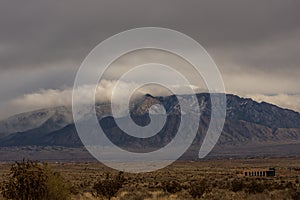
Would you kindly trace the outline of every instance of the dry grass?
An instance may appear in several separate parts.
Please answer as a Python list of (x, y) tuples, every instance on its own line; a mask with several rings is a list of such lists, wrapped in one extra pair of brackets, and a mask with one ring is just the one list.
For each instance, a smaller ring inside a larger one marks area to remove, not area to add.
[[(300, 168), (300, 158), (277, 158), (275, 159), (255, 159), (221, 160), (189, 162), (179, 161), (164, 169), (152, 173), (132, 174), (125, 173), (125, 182), (114, 199), (123, 200), (162, 199), (160, 200), (183, 199), (194, 199), (190, 193), (192, 185), (205, 180), (206, 184), (203, 194), (198, 197), (198, 199), (234, 199), (238, 200), (243, 199), (300, 199), (299, 181), (300, 177), (300, 172), (293, 169)], [(105, 178), (107, 173), (116, 174), (119, 172), (108, 168), (99, 163), (50, 163), (52, 169), (61, 173), (72, 185), (72, 199), (92, 200), (96, 199), (92, 194), (93, 190), (93, 186), (99, 178)], [(249, 178), (238, 176), (239, 172), (247, 169), (260, 168), (268, 168), (271, 167), (276, 167), (276, 177), (265, 177)], [(0, 182), (5, 176), (9, 172), (10, 164), (0, 164)], [(175, 189), (169, 192), (165, 190), (165, 185), (174, 181), (180, 184), (180, 190)], [(241, 189), (233, 190), (232, 185), (235, 180), (239, 180), (243, 182), (243, 186)], [(249, 185), (253, 182), (258, 183), (258, 186), (263, 188), (251, 190)]]

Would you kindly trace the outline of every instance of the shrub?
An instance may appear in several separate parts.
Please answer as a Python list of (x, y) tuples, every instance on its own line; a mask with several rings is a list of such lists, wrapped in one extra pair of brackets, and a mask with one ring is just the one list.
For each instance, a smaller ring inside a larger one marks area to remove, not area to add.
[(244, 183), (243, 180), (239, 179), (233, 179), (235, 180), (231, 181), (230, 188), (231, 191), (235, 192), (242, 191), (244, 187)]
[(178, 192), (181, 191), (182, 188), (180, 183), (176, 181), (166, 181), (168, 182), (164, 182), (162, 185), (163, 190), (166, 192), (173, 194)]
[(48, 175), (47, 188), (47, 200), (64, 200), (69, 199), (69, 196), (71, 192), (71, 188), (69, 184), (66, 183), (64, 179), (60, 174), (61, 173), (53, 172)]
[(295, 189), (294, 189), (292, 190), (291, 191), (291, 196), (292, 200), (300, 200), (300, 191)]
[(209, 190), (209, 186), (206, 180), (204, 178), (203, 180), (192, 183), (190, 186), (189, 192), (192, 197), (195, 198), (201, 198), (203, 194)]
[(115, 196), (117, 192), (121, 189), (125, 180), (124, 177), (123, 172), (120, 172), (117, 176), (113, 177), (109, 174), (107, 174), (106, 179), (103, 180), (101, 179), (94, 184), (93, 189), (95, 190), (96, 194), (93, 195), (99, 197), (104, 197), (110, 199), (111, 199), (111, 197)]
[(246, 190), (247, 191), (245, 192), (254, 194), (258, 193), (262, 193), (265, 189), (266, 187), (267, 186), (262, 183), (258, 181), (253, 180), (247, 185)]
[(150, 192), (145, 189), (141, 189), (143, 190), (129, 192), (124, 195), (119, 199), (122, 200), (137, 200), (152, 199), (153, 197), (153, 196)]
[(8, 199), (21, 200), (59, 200), (63, 200), (68, 199), (69, 195), (69, 189), (64, 182), (63, 178), (57, 173), (52, 172), (48, 165), (44, 163), (40, 163), (36, 161), (24, 161), (18, 162), (12, 165), (8, 178), (1, 186), (1, 190), (3, 197)]

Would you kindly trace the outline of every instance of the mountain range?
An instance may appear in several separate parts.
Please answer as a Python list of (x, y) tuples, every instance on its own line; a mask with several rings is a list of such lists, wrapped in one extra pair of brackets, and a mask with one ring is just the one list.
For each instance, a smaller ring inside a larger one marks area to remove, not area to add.
[[(226, 119), (222, 133), (216, 146), (210, 155), (215, 157), (230, 156), (296, 156), (300, 155), (300, 113), (264, 102), (259, 103), (249, 98), (242, 98), (235, 95), (227, 94), (227, 108)], [(150, 122), (149, 113), (149, 107), (151, 114), (161, 115), (160, 111), (155, 109), (153, 105), (158, 103), (164, 106), (167, 114), (167, 120), (165, 125), (161, 131), (156, 135), (147, 139), (136, 138), (128, 135), (118, 128), (114, 118), (110, 116), (110, 104), (96, 104), (96, 112), (101, 126), (108, 138), (117, 145), (123, 148), (128, 148), (132, 151), (151, 151), (162, 147), (169, 143), (176, 134), (180, 120), (180, 108), (178, 98), (180, 98), (187, 102), (192, 106), (199, 106), (201, 114), (198, 132), (193, 144), (184, 156), (193, 159), (196, 157), (210, 121), (211, 109), (210, 95), (206, 93), (201, 93), (196, 95), (198, 101), (192, 101), (191, 95), (155, 97), (148, 94), (132, 102), (130, 113), (132, 118), (138, 125), (145, 126)], [(59, 107), (43, 109), (16, 115), (4, 120), (0, 121), (0, 148), (20, 148), (25, 146), (46, 147), (81, 148), (83, 146), (77, 134), (73, 120), (71, 107)], [(189, 134), (190, 129), (186, 128), (186, 134)]]

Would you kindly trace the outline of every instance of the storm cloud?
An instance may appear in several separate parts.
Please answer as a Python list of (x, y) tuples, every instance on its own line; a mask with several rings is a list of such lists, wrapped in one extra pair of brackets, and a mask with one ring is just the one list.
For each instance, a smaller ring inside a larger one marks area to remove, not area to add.
[(296, 0), (253, 0), (249, 1), (233, 0), (212, 0), (208, 1), (196, 0), (185, 1), (179, 0), (155, 0), (151, 1), (131, 0), (91, 0), (83, 1), (79, 0), (43, 1), (34, 0), (24, 1), (18, 1), (2, 0), (0, 6), (0, 108), (6, 108), (0, 110), (0, 118), (22, 111), (5, 106), (27, 95), (35, 94), (41, 91), (66, 91), (71, 88), (77, 71), (81, 63), (88, 53), (100, 42), (113, 35), (131, 28), (152, 26), (170, 28), (187, 34), (203, 45), (213, 58), (222, 73), (227, 92), (267, 101), (300, 111), (297, 105), (300, 92), (300, 55), (300, 14), (299, 10), (300, 2)]

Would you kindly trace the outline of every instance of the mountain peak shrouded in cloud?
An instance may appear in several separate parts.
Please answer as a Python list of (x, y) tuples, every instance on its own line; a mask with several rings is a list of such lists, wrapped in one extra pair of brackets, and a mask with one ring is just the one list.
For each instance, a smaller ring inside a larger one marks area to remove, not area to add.
[[(37, 92), (24, 95), (11, 100), (10, 102), (6, 104), (6, 107), (11, 109), (4, 113), (0, 117), (3, 119), (15, 114), (31, 111), (39, 109), (49, 108), (61, 106), (71, 107), (72, 103), (72, 98), (73, 88), (66, 88), (62, 89), (55, 89), (41, 90)], [(133, 96), (130, 92), (137, 88), (138, 84), (133, 82), (124, 82), (109, 80), (102, 80), (98, 85), (96, 90), (95, 97), (95, 103), (110, 103), (115, 87), (117, 83), (121, 85), (120, 87), (122, 91), (115, 94), (114, 98), (119, 99), (125, 99), (126, 97), (132, 95), (132, 100), (134, 100), (144, 95), (151, 97), (153, 95), (169, 95), (164, 88), (160, 88), (156, 86), (151, 87), (151, 85), (144, 88), (141, 88), (134, 93)], [(94, 91), (92, 85), (88, 85), (75, 89), (80, 92), (82, 98), (80, 103), (84, 104), (89, 101), (85, 98), (86, 94)], [(180, 93), (185, 91), (185, 87), (191, 87), (187, 86), (170, 85), (169, 88), (172, 88)], [(198, 89), (194, 86), (190, 86), (195, 89), (195, 93)]]
[[(237, 157), (276, 155), (277, 156), (287, 156), (296, 155), (299, 150), (291, 151), (293, 145), (299, 146), (300, 130), (300, 114), (296, 112), (278, 107), (267, 103), (259, 103), (247, 98), (241, 98), (235, 95), (227, 95), (227, 105), (228, 103), (225, 125), (215, 151), (224, 156), (229, 156), (233, 154)], [(72, 119), (71, 108), (63, 107), (55, 107), (17, 115), (5, 120), (0, 121), (0, 146), (5, 148), (14, 146), (20, 148), (28, 145), (38, 147), (48, 146), (75, 147), (82, 147), (82, 143), (77, 134), (75, 126)], [(134, 101), (130, 111), (132, 119), (141, 126), (148, 124), (150, 122), (148, 113), (158, 116), (161, 114), (160, 110), (153, 109), (149, 112), (149, 108), (158, 103), (164, 106), (168, 117), (165, 126), (154, 137), (144, 138), (133, 137), (123, 132), (116, 124), (116, 119), (121, 120), (125, 118), (116, 118), (110, 116), (110, 104), (102, 104), (96, 107), (97, 116), (102, 129), (112, 142), (125, 149), (130, 148), (131, 151), (137, 150), (147, 152), (165, 145), (172, 140), (177, 131), (180, 115), (178, 99), (174, 96), (170, 96), (158, 97), (150, 95), (143, 95), (141, 99)], [(184, 155), (189, 159), (198, 159), (193, 149), (198, 149), (207, 130), (209, 124), (211, 113), (211, 104), (208, 93), (196, 94), (198, 100), (189, 95), (177, 96), (185, 101), (196, 100), (191, 106), (200, 106), (201, 116), (199, 122), (199, 128), (191, 149)], [(192, 112), (183, 114), (191, 120), (198, 117)], [(257, 154), (257, 149), (262, 149), (267, 147), (271, 150), (265, 150)], [(186, 134), (190, 134), (190, 127), (188, 126), (184, 129)], [(228, 148), (236, 149), (228, 155)]]
[[(45, 1), (30, 0), (25, 2), (1, 1), (0, 7), (0, 118), (4, 118), (17, 113), (42, 108), (63, 105), (69, 105), (71, 101), (72, 86), (78, 69), (81, 63), (90, 51), (100, 42), (113, 35), (125, 30), (137, 27), (157, 26), (173, 29), (189, 35), (205, 47), (216, 63), (219, 68), (223, 78), (227, 92), (253, 98), (259, 101), (267, 101), (283, 107), (300, 111), (299, 103), (300, 95), (300, 56), (300, 33), (299, 13), (300, 1), (292, 0), (275, 0), (271, 3), (267, 1), (255, 0), (245, 2), (240, 0), (216, 1), (195, 1), (183, 2), (179, 0), (155, 1), (141, 1), (137, 0), (123, 1), (119, 0), (105, 1), (81, 1), (77, 0)], [(103, 86), (101, 101), (107, 99), (110, 86), (115, 74), (122, 71), (122, 66), (132, 63), (141, 63), (151, 57), (157, 60), (163, 57), (171, 66), (178, 62), (180, 67), (189, 77), (194, 75), (184, 63), (164, 55), (160, 52), (147, 51), (122, 60), (108, 74), (107, 85)], [(200, 89), (203, 85), (191, 83)], [(186, 49), (192, 52), (194, 49)]]

